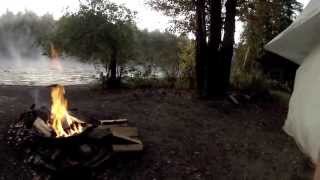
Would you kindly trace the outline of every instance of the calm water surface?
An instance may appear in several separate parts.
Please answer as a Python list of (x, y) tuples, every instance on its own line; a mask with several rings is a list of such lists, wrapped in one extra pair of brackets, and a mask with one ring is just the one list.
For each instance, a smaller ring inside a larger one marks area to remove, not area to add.
[(0, 64), (0, 85), (48, 85), (55, 84), (72, 85), (93, 83), (97, 81), (98, 76), (100, 68), (95, 66), (91, 64), (82, 63), (78, 61), (72, 60), (63, 60), (58, 63), (54, 63), (45, 57), (40, 60), (26, 60), (2, 61)]

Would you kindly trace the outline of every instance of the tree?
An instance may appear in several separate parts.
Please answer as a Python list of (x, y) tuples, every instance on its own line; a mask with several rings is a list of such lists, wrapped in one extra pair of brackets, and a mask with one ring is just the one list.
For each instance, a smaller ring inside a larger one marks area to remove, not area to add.
[[(210, 53), (210, 61), (208, 61), (208, 67), (210, 67), (210, 70), (208, 70), (209, 81), (208, 84), (208, 91), (212, 92), (215, 94), (220, 94), (222, 87), (218, 88), (214, 86), (217, 85), (221, 84), (222, 80), (220, 77), (221, 73), (223, 73), (221, 68), (222, 64), (222, 60), (219, 58), (221, 57), (220, 50), (222, 34), (223, 21), (221, 12), (222, 10), (222, 1), (220, 0), (209, 0), (209, 8), (210, 24), (209, 31), (210, 29), (209, 36), (208, 49)], [(216, 83), (219, 82), (221, 83)]]
[[(169, 0), (168, 1), (162, 0), (150, 0), (149, 3), (152, 7), (163, 12), (167, 15), (173, 17), (173, 21), (175, 24), (176, 29), (194, 33), (196, 38), (196, 64), (197, 86), (198, 91), (201, 96), (220, 96), (225, 94), (228, 90), (230, 75), (230, 69), (233, 52), (234, 37), (237, 0), (228, 0), (224, 1), (220, 0)], [(223, 4), (225, 7), (225, 13), (224, 11)], [(210, 42), (206, 42), (208, 38)], [(222, 31), (224, 35), (222, 36)]]
[(234, 47), (235, 24), (235, 23), (237, 0), (227, 0), (226, 5), (226, 14), (224, 28), (224, 35), (220, 52), (221, 54), (221, 67), (222, 71), (221, 72), (222, 76), (221, 83), (219, 83), (220, 87), (218, 90), (217, 94), (223, 94), (227, 89), (229, 85), (230, 78), (231, 62), (233, 57)]
[(150, 6), (154, 9), (162, 12), (166, 15), (172, 17), (171, 21), (173, 25), (171, 29), (169, 29), (176, 32), (180, 32), (187, 33), (191, 32), (195, 33), (196, 25), (196, 20), (195, 22), (196, 14), (196, 1), (194, 0), (148, 0), (147, 3)]
[(206, 96), (208, 88), (207, 89), (208, 83), (208, 79), (207, 75), (208, 71), (207, 60), (206, 61), (207, 55), (207, 48), (206, 37), (207, 39), (206, 30), (206, 26), (205, 15), (206, 17), (205, 10), (205, 0), (197, 0), (196, 3), (196, 29), (195, 33), (196, 39), (196, 58), (195, 56), (196, 62), (196, 67), (197, 87), (199, 92), (201, 96)]
[(179, 77), (185, 86), (186, 87), (190, 89), (195, 88), (195, 81), (196, 83), (195, 76), (196, 78), (195, 71), (195, 41), (182, 36), (182, 40), (179, 43), (179, 52), (180, 50), (179, 57)]
[(260, 58), (265, 52), (263, 49), (263, 46), (291, 24), (296, 17), (297, 13), (301, 11), (302, 7), (301, 3), (300, 3), (295, 0), (276, 0), (272, 1), (264, 0), (254, 1), (246, 0), (242, 0), (242, 6), (240, 6), (240, 19), (244, 24), (244, 30), (241, 36), (241, 44), (245, 44), (251, 47), (252, 54), (257, 54), (256, 58)]
[(52, 27), (55, 22), (52, 16), (48, 14), (41, 16), (39, 16), (34, 13), (30, 11), (20, 12), (15, 14), (9, 11), (6, 12), (6, 13), (0, 16), (0, 56), (4, 59), (37, 59), (41, 52), (39, 45), (41, 39), (52, 31)]
[[(239, 16), (241, 21), (244, 23), (244, 30), (241, 35), (241, 40), (238, 46), (237, 51), (237, 60), (236, 67), (235, 71), (242, 71), (247, 74), (259, 74), (261, 62), (269, 63), (275, 61), (284, 62), (284, 60), (279, 59), (280, 57), (269, 53), (264, 50), (264, 45), (266, 44), (290, 25), (296, 17), (297, 13), (301, 11), (302, 7), (301, 3), (300, 3), (295, 0), (273, 0), (275, 1), (263, 0), (254, 1), (248, 0), (242, 0), (241, 3)], [(289, 63), (285, 63), (284, 68), (289, 67), (291, 70), (291, 65)], [(271, 67), (276, 68), (276, 64)]]
[(145, 70), (148, 70), (149, 73), (146, 73), (146, 75), (156, 75), (159, 71), (163, 72), (169, 78), (173, 78), (177, 77), (177, 75), (179, 64), (179, 56), (180, 50), (179, 43), (182, 39), (169, 32), (165, 32), (155, 31), (149, 32), (146, 30), (138, 31), (137, 36), (137, 42), (138, 42), (136, 47), (137, 55), (135, 62), (143, 65)]
[(99, 60), (101, 62), (105, 64), (107, 75), (107, 81), (110, 86), (115, 86), (120, 82), (121, 76), (119, 65), (123, 63), (127, 60), (133, 57), (133, 51), (132, 50), (134, 45), (136, 28), (134, 20), (135, 13), (131, 11), (123, 6), (112, 3), (106, 0), (87, 0), (86, 2), (81, 4), (79, 11), (72, 13), (68, 13), (59, 20), (55, 31), (50, 38), (53, 44), (66, 54), (68, 55), (75, 56), (87, 61)]

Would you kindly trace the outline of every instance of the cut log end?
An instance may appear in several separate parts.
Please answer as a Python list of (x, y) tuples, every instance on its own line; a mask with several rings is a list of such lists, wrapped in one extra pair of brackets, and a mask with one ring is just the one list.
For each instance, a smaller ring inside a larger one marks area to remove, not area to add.
[(39, 117), (37, 117), (33, 124), (33, 127), (40, 133), (44, 136), (46, 137), (50, 137), (52, 136), (52, 132), (53, 132), (52, 128), (47, 125), (44, 120)]

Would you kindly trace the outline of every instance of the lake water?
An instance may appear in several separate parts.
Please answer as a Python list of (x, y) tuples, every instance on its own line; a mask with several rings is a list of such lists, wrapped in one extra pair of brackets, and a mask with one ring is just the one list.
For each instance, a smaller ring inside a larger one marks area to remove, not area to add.
[(47, 58), (43, 58), (39, 60), (15, 60), (11, 61), (7, 60), (0, 60), (0, 85), (49, 85), (53, 84), (72, 85), (85, 84), (97, 82), (99, 72), (98, 68), (91, 64), (82, 63), (78, 61), (72, 60), (64, 60), (57, 62), (53, 62)]

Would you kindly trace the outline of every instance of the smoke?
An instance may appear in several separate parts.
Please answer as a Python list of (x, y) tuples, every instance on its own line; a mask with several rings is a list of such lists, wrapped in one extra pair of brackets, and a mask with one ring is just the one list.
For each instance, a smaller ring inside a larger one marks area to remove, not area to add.
[(50, 91), (51, 89), (49, 87), (46, 86), (42, 87), (37, 87), (31, 90), (30, 94), (34, 101), (33, 103), (35, 108), (36, 109), (40, 109), (41, 107), (45, 107), (49, 109), (50, 108), (51, 100)]
[(6, 61), (14, 61), (19, 64), (22, 61), (28, 59), (38, 59), (41, 55), (42, 52), (40, 46), (39, 47), (40, 38), (49, 33), (49, 28), (43, 25), (54, 24), (53, 18), (48, 18), (48, 15), (41, 17), (38, 16), (34, 13), (27, 11), (23, 13), (19, 13), (15, 14), (8, 11), (0, 17), (0, 58), (1, 62)]
[[(66, 85), (75, 84), (86, 84), (94, 80), (98, 72), (92, 65), (81, 63), (75, 58), (66, 57), (58, 62), (52, 60), (42, 53), (47, 52), (42, 49), (41, 43), (47, 40), (47, 35), (51, 33), (56, 22), (51, 15), (39, 16), (32, 12), (28, 11), (15, 14), (9, 11), (0, 16), (0, 84), (12, 85), (39, 85), (62, 84)], [(62, 65), (62, 70), (54, 66), (58, 63)], [(36, 91), (33, 95), (37, 97)]]

